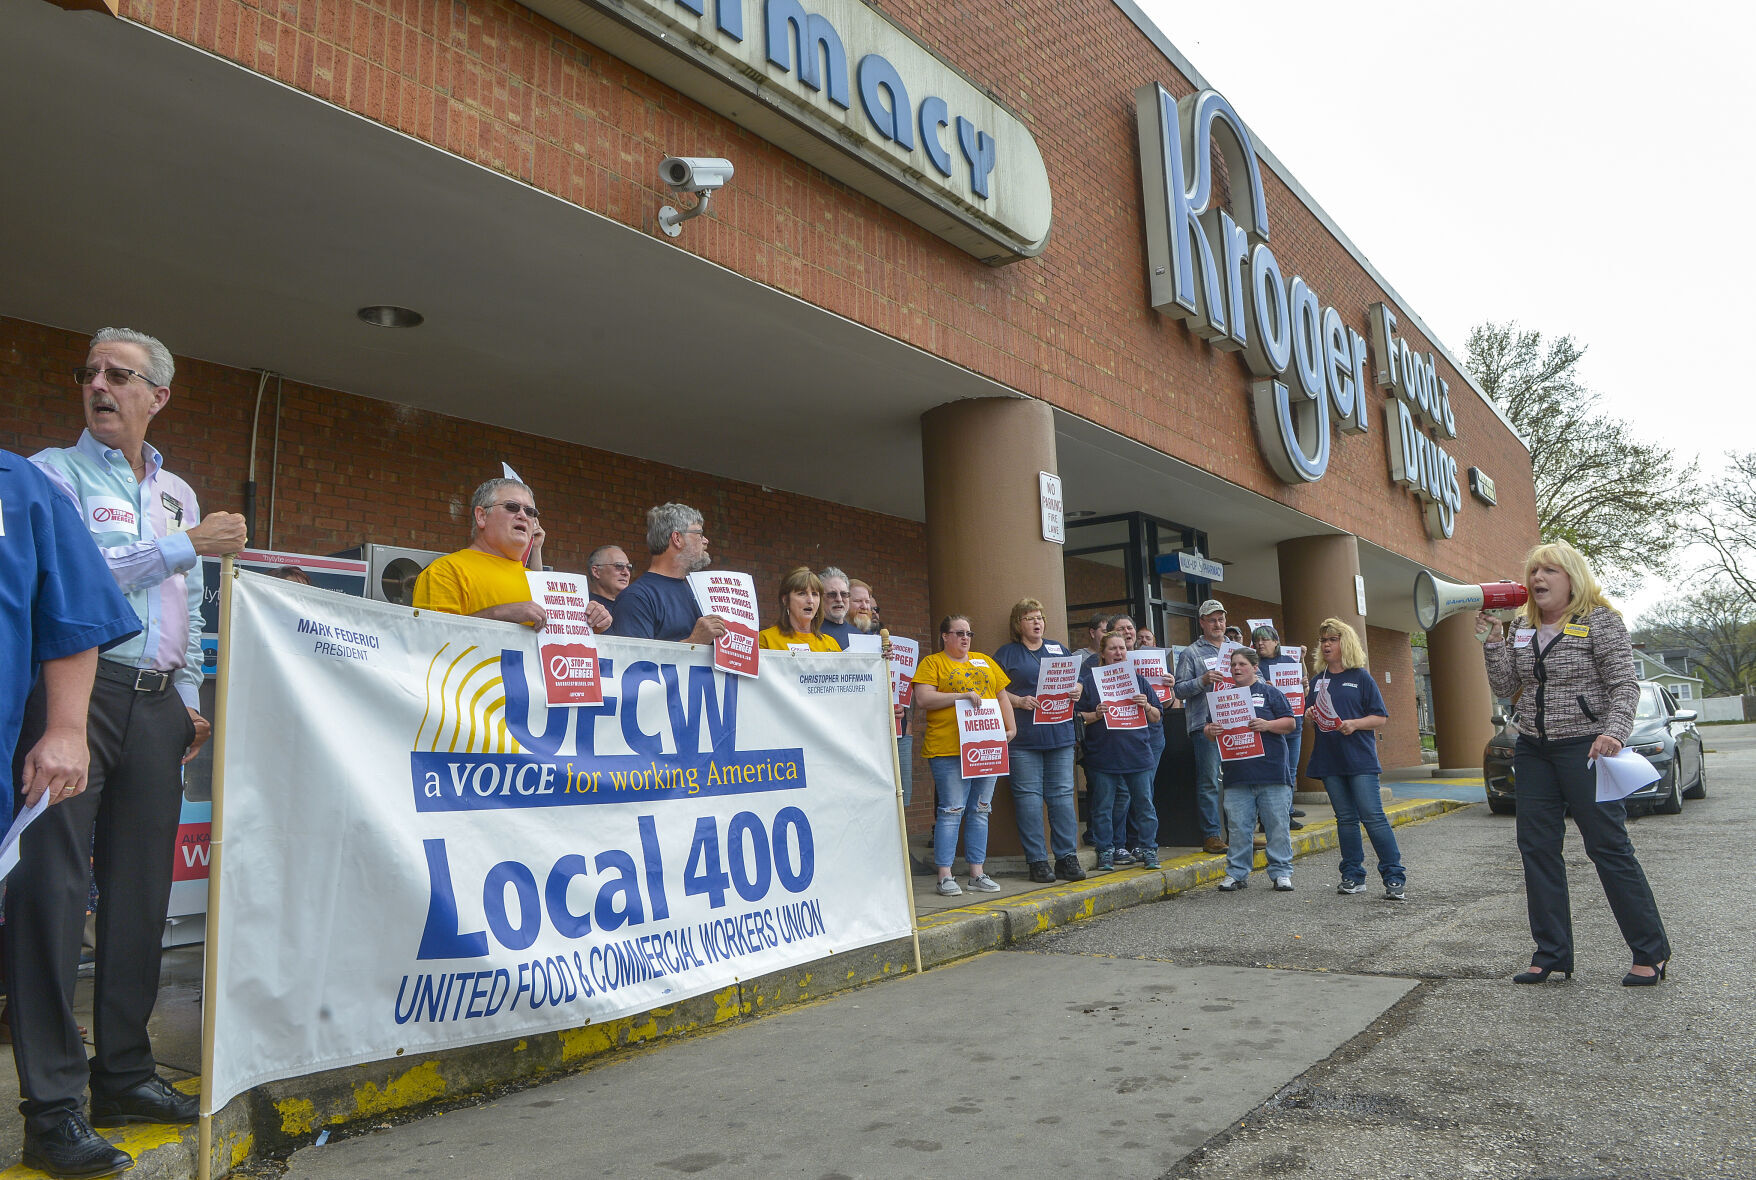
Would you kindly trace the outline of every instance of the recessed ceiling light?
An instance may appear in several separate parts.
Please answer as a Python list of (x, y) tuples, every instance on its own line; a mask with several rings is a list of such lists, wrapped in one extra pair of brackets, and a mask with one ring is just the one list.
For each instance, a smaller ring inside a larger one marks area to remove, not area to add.
[(358, 309), (357, 315), (359, 319), (370, 325), (386, 328), (412, 328), (421, 324), (425, 319), (420, 313), (408, 308), (392, 305), (372, 305)]

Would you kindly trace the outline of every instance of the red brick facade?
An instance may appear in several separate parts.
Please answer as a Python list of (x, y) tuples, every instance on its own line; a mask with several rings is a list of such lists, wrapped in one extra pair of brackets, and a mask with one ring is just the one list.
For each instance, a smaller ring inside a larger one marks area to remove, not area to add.
[[(1466, 503), (1454, 541), (1428, 542), (1415, 501), (1388, 482), (1382, 414), (1366, 437), (1337, 440), (1328, 476), (1314, 486), (1286, 487), (1267, 470), (1251, 434), (1243, 366), (1147, 307), (1132, 91), (1154, 80), (1181, 96), (1193, 88), (1109, 0), (887, 4), (886, 13), (1011, 106), (1031, 129), (1046, 161), (1054, 193), (1055, 227), (1043, 257), (994, 270), (517, 4), (490, 0), (123, 0), (123, 14), (317, 96), (649, 233), (660, 199), (655, 167), (667, 152), (734, 157), (739, 178), (685, 241), (702, 256), (1148, 444), (1416, 560), (1472, 576), (1500, 576), (1534, 539), (1534, 495), (1509, 432), (1446, 364), (1461, 436), (1447, 447), (1462, 467), (1480, 464), (1499, 481), (1499, 509)], [(1354, 329), (1368, 335), (1366, 309), (1385, 294), (1270, 171), (1264, 169), (1273, 246), (1287, 275), (1302, 274)]]

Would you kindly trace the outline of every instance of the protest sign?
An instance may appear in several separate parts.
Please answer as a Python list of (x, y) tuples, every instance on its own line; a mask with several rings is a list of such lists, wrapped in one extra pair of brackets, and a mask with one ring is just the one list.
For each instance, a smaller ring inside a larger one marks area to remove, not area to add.
[(1078, 686), (1079, 660), (1072, 656), (1044, 656), (1039, 662), (1039, 673), (1034, 695), (1039, 703), (1032, 717), (1034, 724), (1040, 726), (1071, 723), (1074, 709), (1073, 696)]
[(1009, 750), (1003, 717), (997, 700), (985, 699), (976, 704), (961, 698), (954, 702), (958, 727), (963, 779), (1009, 774)]
[(913, 678), (919, 659), (919, 642), (908, 638), (891, 635), (886, 638), (890, 648), (889, 662), (894, 703), (905, 707), (905, 714), (895, 718), (895, 737), (902, 737), (906, 730), (906, 710), (912, 699)]
[(1106, 727), (1113, 730), (1144, 728), (1147, 724), (1144, 709), (1132, 700), (1140, 691), (1132, 665), (1125, 661), (1117, 664), (1093, 666), (1093, 676)]
[(1250, 721), (1256, 717), (1249, 689), (1239, 687), (1208, 692), (1210, 718), (1223, 727), (1218, 743), (1222, 761), (1235, 761), (1265, 756), (1265, 748), (1260, 734), (1248, 728)]
[(1247, 633), (1253, 635), (1254, 631), (1259, 628), (1266, 628), (1273, 629), (1273, 622), (1271, 618), (1252, 618), (1247, 620)]
[[(214, 832), (215, 907), (209, 916), (211, 1108), (260, 1083), (353, 1064), (604, 1023), (847, 950), (907, 937), (910, 929), (885, 669), (875, 657), (811, 653), (772, 664), (758, 680), (719, 675), (702, 647), (597, 636), (603, 705), (547, 708), (536, 635), (526, 628), (334, 595), (243, 572), (231, 581), (219, 762), (223, 828)], [(352, 636), (346, 655), (313, 638), (323, 630)]]
[(689, 573), (688, 581), (701, 613), (716, 615), (724, 621), (728, 631), (714, 644), (714, 666), (722, 671), (750, 677), (758, 676), (759, 661), (758, 648), (759, 616), (753, 580), (749, 574), (729, 571), (705, 571)]
[(1334, 708), (1328, 689), (1329, 679), (1326, 675), (1313, 683), (1313, 699), (1308, 709), (1309, 714), (1318, 729), (1325, 732), (1333, 732), (1339, 727), (1340, 719)]
[(585, 612), (591, 595), (585, 579), (578, 575), (531, 571), (527, 574), (532, 600), (544, 609), (548, 617), (542, 630), (538, 632), (538, 658), (542, 666), (548, 706), (559, 707), (602, 703), (603, 696), (592, 629)]
[(1302, 717), (1305, 711), (1304, 693), (1302, 671), (1297, 663), (1276, 663), (1270, 667), (1270, 683), (1282, 692), (1286, 698), (1295, 718)]
[(1167, 707), (1174, 698), (1173, 679), (1167, 665), (1167, 650), (1157, 648), (1148, 648), (1129, 651), (1129, 662), (1138, 676), (1144, 677), (1153, 690), (1156, 703), (1161, 707)]

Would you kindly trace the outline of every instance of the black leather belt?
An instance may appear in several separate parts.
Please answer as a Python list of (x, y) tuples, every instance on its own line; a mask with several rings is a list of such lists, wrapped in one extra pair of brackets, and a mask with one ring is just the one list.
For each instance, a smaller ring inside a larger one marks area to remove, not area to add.
[(121, 665), (115, 662), (100, 658), (97, 662), (97, 675), (107, 680), (129, 685), (135, 692), (163, 692), (171, 686), (172, 672), (150, 669), (138, 669)]

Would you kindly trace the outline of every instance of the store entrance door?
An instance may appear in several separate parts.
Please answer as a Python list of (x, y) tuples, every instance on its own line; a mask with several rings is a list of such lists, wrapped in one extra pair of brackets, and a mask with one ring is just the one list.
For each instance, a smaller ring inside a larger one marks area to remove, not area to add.
[[(1128, 613), (1139, 625), (1151, 628), (1160, 646), (1174, 649), (1186, 645), (1198, 635), (1196, 608), (1211, 592), (1212, 582), (1184, 575), (1177, 555), (1183, 551), (1207, 556), (1207, 532), (1143, 513), (1134, 512), (1069, 522), (1064, 561), (1067, 576), (1068, 636), (1076, 646), (1084, 642), (1087, 623), (1095, 612)], [(1181, 707), (1164, 711), (1165, 748), (1155, 778), (1155, 801), (1159, 822), (1158, 843), (1163, 846), (1199, 846), (1204, 842), (1196, 808), (1194, 756)]]

